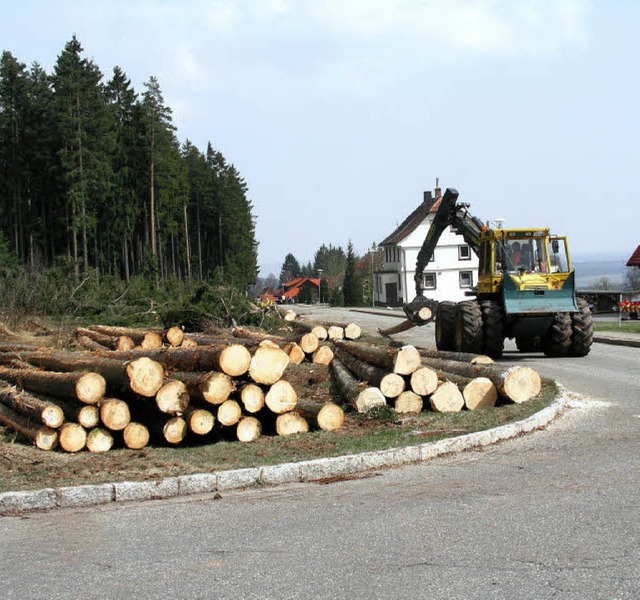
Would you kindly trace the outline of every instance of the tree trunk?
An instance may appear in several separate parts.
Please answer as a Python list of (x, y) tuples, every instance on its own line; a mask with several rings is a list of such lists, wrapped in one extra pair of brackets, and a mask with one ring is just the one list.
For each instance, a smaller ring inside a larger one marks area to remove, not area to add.
[(363, 413), (377, 406), (382, 406), (386, 405), (386, 399), (378, 387), (370, 387), (362, 389), (358, 381), (352, 375), (339, 359), (335, 358), (330, 365), (331, 371), (343, 397), (359, 412)]
[(144, 329), (132, 327), (104, 326), (106, 325), (93, 325), (88, 329), (106, 335), (112, 338), (116, 338), (120, 336), (127, 336), (131, 338), (136, 345), (141, 345), (146, 334), (152, 332), (160, 334), (162, 330), (150, 329)]
[(259, 412), (264, 406), (264, 401), (265, 395), (263, 390), (259, 386), (250, 383), (243, 386), (240, 390), (240, 399), (245, 411), (254, 414)]
[(497, 399), (497, 391), (495, 386), (492, 381), (484, 377), (478, 377), (473, 379), (465, 385), (462, 391), (466, 408), (472, 410), (494, 407)]
[(156, 394), (155, 398), (156, 404), (160, 411), (166, 414), (176, 415), (184, 412), (189, 405), (190, 401), (190, 395), (186, 385), (183, 382), (176, 379), (166, 381)]
[(321, 325), (315, 323), (302, 320), (295, 320), (290, 322), (291, 326), (298, 331), (304, 333), (312, 333), (317, 336), (319, 340), (323, 341), (327, 339), (328, 335), (327, 329)]
[(102, 401), (100, 407), (100, 418), (105, 427), (112, 431), (122, 431), (131, 420), (131, 414), (128, 404), (122, 400), (114, 398), (107, 398)]
[(418, 348), (420, 355), (425, 358), (432, 358), (465, 362), (473, 364), (493, 364), (496, 362), (488, 356), (480, 354), (469, 353), (422, 348)]
[(184, 418), (190, 431), (197, 435), (205, 435), (211, 432), (215, 423), (215, 417), (210, 411), (199, 408), (188, 408), (184, 414)]
[(274, 414), (281, 414), (293, 410), (297, 404), (298, 397), (296, 392), (292, 385), (287, 380), (279, 380), (270, 387), (265, 396), (265, 404)]
[(295, 342), (288, 342), (282, 346), (283, 351), (284, 351), (288, 354), (290, 363), (296, 365), (300, 364), (305, 361), (306, 355), (302, 348)]
[(406, 331), (417, 326), (423, 326), (432, 320), (433, 316), (431, 309), (425, 306), (415, 313), (416, 320), (406, 319), (397, 325), (384, 329), (378, 329), (379, 333), (386, 336)]
[(0, 424), (1, 424), (15, 431), (33, 442), (34, 445), (40, 449), (49, 451), (56, 447), (58, 443), (58, 431), (35, 423), (23, 415), (11, 409), (2, 403), (0, 403)]
[(314, 333), (310, 332), (303, 335), (300, 340), (299, 345), (306, 354), (311, 354), (316, 351), (320, 344), (319, 338)]
[(421, 366), (421, 358), (419, 352), (414, 346), (406, 345), (398, 349), (388, 349), (375, 347), (367, 344), (340, 340), (334, 340), (334, 343), (340, 348), (367, 362), (375, 365), (388, 371), (402, 375), (409, 375)]
[(13, 410), (27, 417), (38, 421), (47, 427), (54, 429), (60, 427), (64, 420), (64, 414), (62, 409), (57, 405), (44, 398), (34, 395), (24, 390), (20, 390), (3, 382), (0, 386), (0, 401)]
[(86, 440), (86, 446), (89, 451), (95, 453), (107, 452), (112, 448), (114, 441), (113, 435), (108, 431), (99, 427), (95, 427), (88, 432)]
[(297, 411), (291, 411), (279, 415), (276, 420), (276, 431), (279, 436), (286, 436), (301, 433), (307, 433), (309, 430), (309, 426), (306, 420)]
[(249, 375), (255, 383), (267, 385), (272, 385), (280, 379), (285, 369), (289, 363), (289, 357), (282, 349), (265, 346), (260, 346), (254, 353), (250, 362)]
[(260, 342), (266, 339), (270, 340), (280, 345), (284, 344), (287, 340), (281, 336), (271, 335), (262, 332), (258, 332), (242, 327), (234, 327), (231, 331), (232, 336), (240, 339)]
[(432, 410), (439, 413), (460, 412), (464, 406), (464, 399), (457, 385), (450, 381), (446, 381), (441, 383), (433, 394), (429, 398), (430, 405)]
[(387, 373), (382, 378), (378, 386), (385, 397), (391, 399), (396, 398), (405, 391), (406, 383), (403, 377), (395, 373)]
[(219, 405), (217, 412), (217, 421), (223, 426), (231, 426), (237, 424), (242, 415), (240, 405), (234, 400), (227, 400)]
[(34, 369), (14, 369), (0, 366), (0, 378), (31, 391), (62, 398), (75, 398), (86, 404), (97, 404), (105, 394), (106, 388), (106, 382), (103, 376), (97, 373), (87, 372), (47, 372)]
[(61, 408), (67, 421), (77, 422), (86, 429), (89, 430), (97, 426), (99, 422), (99, 409), (97, 405), (83, 404), (74, 399), (52, 398), (50, 400)]
[(412, 414), (416, 414), (422, 411), (423, 407), (423, 400), (421, 396), (411, 391), (403, 391), (395, 400), (394, 407), (395, 413), (406, 414), (410, 413)]
[(186, 386), (189, 394), (194, 398), (202, 400), (210, 404), (217, 405), (221, 404), (228, 399), (232, 392), (236, 391), (236, 386), (234, 381), (228, 374), (217, 371), (213, 371), (205, 373), (193, 372), (178, 372), (172, 374), (172, 378), (183, 382)]
[[(89, 354), (58, 351), (40, 351), (31, 353), (21, 353), (19, 358), (41, 368), (70, 372), (91, 370), (103, 376), (108, 387), (113, 391), (133, 392), (146, 397), (153, 397), (163, 384), (164, 378), (164, 370), (161, 364), (144, 357), (129, 362)], [(4, 361), (12, 357), (8, 354), (4, 354)]]
[(537, 395), (541, 389), (541, 379), (539, 374), (531, 368), (518, 366), (508, 367), (498, 364), (471, 364), (458, 361), (435, 359), (424, 359), (425, 364), (439, 371), (444, 371), (472, 378), (479, 376), (488, 378), (494, 383), (500, 395), (516, 403), (527, 401)]
[(372, 386), (379, 387), (383, 377), (388, 373), (385, 370), (360, 359), (346, 351), (338, 347), (335, 355), (347, 369), (359, 379), (367, 382)]
[(314, 364), (329, 365), (334, 357), (334, 353), (328, 345), (321, 345), (312, 355), (312, 361)]
[(75, 336), (78, 341), (81, 342), (82, 338), (87, 337), (110, 350), (129, 350), (135, 348), (135, 343), (129, 335), (109, 335), (95, 330), (91, 328), (86, 328), (78, 327), (75, 331)]
[(439, 383), (439, 380), (437, 372), (429, 367), (422, 366), (411, 374), (410, 380), (410, 384), (412, 391), (421, 396), (427, 396), (431, 394), (436, 390)]
[(135, 422), (129, 422), (126, 426), (123, 432), (123, 440), (126, 447), (132, 449), (141, 449), (147, 446), (149, 442), (150, 436), (148, 428), (143, 424)]
[(76, 423), (66, 422), (59, 429), (59, 444), (62, 449), (67, 452), (74, 453), (80, 451), (85, 447), (87, 438), (87, 432), (82, 426)]
[(239, 441), (247, 443), (254, 441), (260, 437), (262, 433), (262, 424), (256, 417), (246, 416), (241, 419), (237, 424), (236, 435)]

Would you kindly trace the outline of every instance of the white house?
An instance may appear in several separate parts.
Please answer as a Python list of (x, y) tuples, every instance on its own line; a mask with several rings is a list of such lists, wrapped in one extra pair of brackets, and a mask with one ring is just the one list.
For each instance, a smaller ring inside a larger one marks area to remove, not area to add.
[[(415, 283), (414, 279), (417, 257), (440, 202), (441, 196), (441, 189), (436, 187), (433, 197), (430, 191), (424, 191), (423, 202), (401, 223), (399, 227), (379, 244), (383, 254), (382, 268), (375, 273), (375, 304), (393, 306), (401, 305), (412, 300), (415, 296)], [(466, 299), (465, 292), (477, 285), (478, 259), (462, 236), (454, 233), (449, 226), (443, 233), (438, 242), (433, 256), (425, 268), (423, 276), (424, 295), (429, 298), (440, 301), (447, 300), (458, 301)]]

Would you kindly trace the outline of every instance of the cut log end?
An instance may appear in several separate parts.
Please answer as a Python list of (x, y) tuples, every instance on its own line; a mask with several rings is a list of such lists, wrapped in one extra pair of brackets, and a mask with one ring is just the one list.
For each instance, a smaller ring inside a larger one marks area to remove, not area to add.
[(267, 392), (265, 396), (265, 404), (273, 413), (280, 414), (293, 410), (297, 403), (298, 398), (297, 393), (291, 383), (285, 380), (280, 380), (273, 384)]
[(460, 412), (464, 406), (464, 399), (457, 385), (449, 381), (445, 381), (440, 384), (435, 392), (429, 398), (430, 405), (432, 410), (439, 413)]
[(249, 370), (252, 359), (250, 352), (244, 345), (238, 344), (231, 344), (222, 350), (219, 360), (220, 370), (232, 377), (238, 377), (244, 375)]
[(272, 385), (280, 379), (285, 369), (289, 363), (289, 356), (282, 349), (263, 346), (257, 348), (250, 362), (249, 375), (255, 383), (267, 385)]
[(96, 427), (89, 431), (87, 435), (86, 444), (87, 450), (93, 453), (100, 453), (109, 451), (112, 448), (114, 441), (113, 435), (108, 431), (100, 427)]
[(100, 408), (100, 418), (105, 427), (112, 431), (122, 431), (131, 420), (130, 410), (128, 404), (122, 400), (114, 398), (109, 398), (102, 401)]
[(334, 358), (334, 354), (330, 347), (326, 345), (321, 345), (312, 355), (312, 361), (314, 364), (329, 365)]
[(203, 399), (208, 403), (215, 405), (221, 404), (228, 399), (230, 395), (236, 388), (235, 384), (232, 378), (225, 373), (215, 371), (206, 374), (200, 384), (199, 389)]
[(439, 383), (437, 371), (425, 366), (419, 368), (411, 374), (410, 383), (412, 391), (421, 396), (427, 396), (433, 393), (437, 388)]
[(172, 445), (176, 445), (182, 442), (187, 435), (188, 429), (186, 421), (181, 417), (173, 417), (166, 422), (162, 428), (162, 432), (165, 440)]
[(421, 366), (421, 356), (418, 350), (414, 346), (406, 345), (397, 350), (393, 358), (393, 372), (402, 375), (410, 375)]
[(162, 413), (174, 415), (184, 412), (188, 406), (190, 401), (190, 396), (186, 386), (183, 382), (175, 380), (170, 380), (165, 383), (158, 391), (155, 396), (156, 404)]
[(139, 395), (147, 397), (153, 397), (162, 386), (164, 382), (164, 367), (159, 363), (147, 357), (143, 357), (131, 361), (126, 365), (126, 370), (131, 390)]
[(379, 387), (386, 398), (396, 398), (405, 391), (406, 383), (404, 379), (401, 375), (394, 373), (387, 373), (380, 379)]
[(83, 427), (76, 423), (71, 423), (69, 422), (62, 425), (58, 431), (59, 432), (58, 441), (60, 446), (64, 451), (72, 453), (78, 452), (85, 447), (87, 438), (87, 432)]
[(468, 410), (474, 410), (494, 407), (498, 396), (496, 387), (490, 379), (483, 377), (478, 377), (473, 379), (463, 387), (463, 396), (465, 401), (465, 405)]
[(135, 422), (128, 423), (123, 432), (123, 440), (126, 447), (130, 449), (141, 449), (147, 446), (150, 439), (149, 429), (143, 424)]
[(245, 411), (252, 414), (260, 411), (264, 405), (264, 391), (258, 386), (254, 384), (245, 384), (240, 391), (240, 399)]
[(335, 403), (329, 402), (324, 405), (320, 410), (316, 418), (316, 421), (319, 428), (324, 431), (333, 431), (339, 429), (343, 426), (345, 417), (343, 409)]
[(224, 426), (231, 426), (237, 424), (242, 415), (240, 405), (234, 400), (227, 400), (218, 407), (217, 414), (217, 421)]
[(278, 435), (283, 436), (292, 435), (300, 433), (307, 433), (309, 430), (308, 422), (301, 415), (294, 411), (279, 415), (276, 420), (276, 431)]
[(529, 367), (513, 367), (504, 373), (502, 377), (501, 393), (515, 403), (521, 403), (529, 400), (539, 394), (541, 390), (541, 378), (538, 372)]
[(168, 343), (173, 347), (177, 347), (181, 345), (185, 337), (184, 332), (181, 327), (177, 326), (173, 326), (166, 331), (165, 336)]
[(215, 423), (215, 416), (210, 411), (203, 409), (190, 409), (185, 412), (184, 417), (190, 431), (197, 435), (205, 435), (211, 432)]
[(396, 413), (403, 414), (416, 414), (422, 411), (423, 407), (423, 401), (422, 397), (414, 392), (408, 390), (401, 393), (395, 400), (394, 409)]
[(245, 443), (253, 442), (261, 436), (262, 432), (262, 424), (256, 417), (248, 416), (241, 419), (237, 424), (236, 435), (238, 440)]
[(384, 395), (378, 387), (369, 387), (359, 393), (355, 401), (356, 410), (360, 413), (365, 413), (374, 408), (380, 406), (385, 406), (387, 403)]
[(75, 388), (76, 397), (81, 402), (88, 404), (97, 404), (104, 396), (106, 392), (106, 381), (104, 377), (98, 373), (88, 372), (81, 376), (76, 383)]

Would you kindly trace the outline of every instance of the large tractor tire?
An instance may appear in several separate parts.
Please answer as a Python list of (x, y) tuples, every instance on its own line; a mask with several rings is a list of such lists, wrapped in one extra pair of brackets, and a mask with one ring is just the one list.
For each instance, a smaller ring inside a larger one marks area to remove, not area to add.
[(494, 359), (500, 358), (503, 354), (505, 334), (505, 327), (506, 319), (503, 308), (500, 302), (495, 300), (483, 300), (480, 304), (482, 315), (482, 323), (484, 335), (482, 352)]
[(591, 311), (586, 300), (579, 298), (577, 300), (578, 313), (571, 313), (571, 326), (572, 334), (570, 352), (571, 356), (581, 357), (586, 356), (590, 351), (593, 340), (593, 319)]
[(569, 313), (557, 313), (554, 318), (553, 322), (544, 336), (542, 340), (542, 348), (545, 355), (551, 357), (562, 357), (570, 354), (572, 332), (571, 317)]
[(483, 331), (482, 314), (479, 303), (475, 300), (469, 300), (458, 303), (456, 307), (455, 330), (455, 342), (456, 350), (460, 352), (475, 353), (481, 353), (483, 350)]
[(455, 323), (456, 303), (449, 301), (443, 301), (438, 303), (436, 311), (435, 333), (436, 339), (436, 346), (438, 350), (452, 351), (455, 350)]
[(521, 352), (540, 352), (540, 337), (516, 337), (515, 341), (517, 349)]

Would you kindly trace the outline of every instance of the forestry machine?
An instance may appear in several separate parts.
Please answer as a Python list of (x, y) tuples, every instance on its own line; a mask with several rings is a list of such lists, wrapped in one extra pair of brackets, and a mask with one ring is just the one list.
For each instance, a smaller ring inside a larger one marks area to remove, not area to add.
[[(575, 277), (571, 265), (566, 237), (551, 234), (547, 228), (508, 229), (492, 229), (468, 212), (468, 204), (457, 202), (459, 192), (448, 187), (443, 196), (417, 258), (415, 276), (416, 298), (403, 307), (407, 317), (417, 324), (421, 324), (418, 313), (422, 307), (428, 306), (435, 315), (437, 349), (486, 354), (496, 359), (502, 355), (505, 338), (514, 339), (520, 352), (542, 351), (548, 356), (584, 356), (589, 353), (593, 336), (592, 314), (586, 301), (575, 296)], [(442, 233), (448, 226), (461, 235), (479, 258), (477, 287), (466, 294), (475, 298), (456, 303), (449, 301), (436, 302), (423, 295), (423, 274)]]

